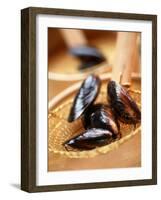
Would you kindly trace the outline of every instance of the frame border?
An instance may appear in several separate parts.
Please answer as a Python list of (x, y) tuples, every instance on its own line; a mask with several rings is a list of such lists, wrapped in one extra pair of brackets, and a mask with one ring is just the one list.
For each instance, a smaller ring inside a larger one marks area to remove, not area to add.
[[(135, 186), (142, 185), (157, 185), (157, 15), (138, 14), (132, 13), (107, 12), (78, 10), (58, 9), (50, 8), (30, 7), (21, 10), (21, 189), (28, 192), (62, 191), (63, 190), (91, 189), (113, 187)], [(152, 140), (152, 179), (124, 181), (119, 181), (92, 183), (71, 184), (57, 185), (37, 186), (36, 183), (36, 66), (36, 16), (39, 14), (57, 15), (70, 16), (93, 17), (122, 19), (147, 20), (152, 22), (152, 131), (153, 135)]]

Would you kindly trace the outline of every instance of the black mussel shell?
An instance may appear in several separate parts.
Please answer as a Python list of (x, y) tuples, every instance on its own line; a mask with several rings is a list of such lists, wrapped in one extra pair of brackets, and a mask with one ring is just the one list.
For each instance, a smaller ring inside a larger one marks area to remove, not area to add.
[(81, 63), (79, 67), (80, 70), (86, 69), (95, 65), (102, 63), (104, 60), (105, 62), (105, 58), (102, 54), (97, 48), (89, 46), (76, 46), (78, 47), (74, 47), (70, 49), (70, 53), (73, 55), (77, 57), (81, 60)]
[(116, 119), (112, 110), (109, 106), (102, 104), (96, 104), (91, 106), (90, 106), (84, 114), (82, 118), (82, 121), (85, 129), (92, 128), (97, 128), (106, 129), (110, 131), (115, 135), (118, 135), (119, 133), (119, 124), (118, 124)]
[(93, 128), (85, 131), (79, 135), (67, 141), (63, 144), (67, 150), (71, 150), (70, 149), (69, 147), (74, 148), (80, 150), (89, 150), (109, 144), (114, 141), (114, 138), (112, 136), (113, 134), (108, 130), (106, 130)]
[(99, 78), (97, 76), (93, 75), (89, 75), (84, 81), (81, 86), (74, 100), (74, 102), (71, 108), (70, 113), (68, 118), (68, 122), (71, 122), (79, 118), (85, 111), (90, 105), (92, 105), (98, 95), (100, 88), (101, 82)]
[(108, 98), (109, 102), (115, 113), (118, 119), (124, 123), (133, 124), (139, 123), (141, 120), (141, 112), (137, 105), (133, 99), (129, 94), (127, 90), (122, 86), (114, 81), (110, 81), (108, 84)]

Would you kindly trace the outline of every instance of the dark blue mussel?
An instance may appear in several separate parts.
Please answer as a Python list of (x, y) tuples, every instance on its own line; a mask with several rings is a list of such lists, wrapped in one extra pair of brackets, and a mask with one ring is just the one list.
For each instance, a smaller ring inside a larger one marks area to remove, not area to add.
[(87, 109), (90, 105), (92, 105), (98, 95), (98, 94), (100, 90), (101, 81), (100, 80), (97, 76), (93, 75), (89, 75), (84, 81), (81, 86), (75, 98), (72, 106), (70, 112), (68, 119), (68, 122), (72, 122), (80, 117)]
[(86, 69), (94, 66), (95, 65), (102, 63), (104, 60), (105, 62), (105, 57), (103, 55), (97, 48), (89, 46), (76, 46), (78, 47), (74, 47), (70, 49), (70, 53), (73, 55), (77, 57), (81, 60), (81, 63), (79, 67), (80, 70)]
[(91, 106), (90, 106), (86, 111), (83, 116), (82, 119), (83, 124), (85, 129), (95, 128), (99, 128), (108, 130), (113, 133), (113, 136), (116, 137), (118, 136), (119, 132), (119, 124), (118, 124), (113, 112), (109, 106), (108, 105), (100, 104), (96, 104)]
[(93, 129), (89, 129), (83, 132), (77, 136), (74, 137), (70, 139), (63, 144), (68, 151), (69, 149), (69, 147), (76, 149), (83, 150), (89, 150), (106, 145), (110, 143), (114, 140), (113, 135), (109, 130), (100, 129), (92, 128)]
[(114, 81), (110, 81), (107, 88), (108, 98), (110, 105), (114, 111), (114, 112), (118, 119), (124, 123), (131, 124), (135, 124), (140, 122), (141, 120), (141, 112), (134, 100), (129, 94), (127, 90), (122, 86)]

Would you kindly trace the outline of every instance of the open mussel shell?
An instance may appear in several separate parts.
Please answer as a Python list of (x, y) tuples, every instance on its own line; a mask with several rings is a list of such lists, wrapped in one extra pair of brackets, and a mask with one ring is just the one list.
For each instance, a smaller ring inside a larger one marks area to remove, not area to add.
[(97, 76), (93, 75), (89, 75), (84, 81), (81, 86), (74, 100), (74, 102), (71, 108), (70, 113), (68, 118), (68, 122), (72, 122), (80, 117), (86, 110), (90, 105), (92, 105), (98, 95), (100, 88), (101, 82), (99, 78)]
[(90, 106), (84, 114), (83, 118), (82, 116), (82, 121), (85, 129), (93, 128), (97, 128), (106, 129), (112, 132), (115, 136), (119, 134), (119, 126), (112, 110), (108, 105), (100, 104), (96, 104), (91, 106)]
[(89, 150), (109, 144), (113, 141), (114, 141), (113, 134), (108, 130), (92, 128), (93, 129), (89, 129), (83, 132), (79, 135), (74, 137), (67, 141), (63, 144), (67, 150), (71, 150), (70, 149), (69, 147), (81, 150)]
[(94, 66), (103, 62), (104, 60), (105, 62), (105, 57), (103, 55), (97, 48), (89, 46), (78, 46), (71, 48), (70, 51), (71, 54), (77, 57), (81, 60), (81, 65), (80, 63), (79, 69), (81, 70)]
[(108, 100), (116, 115), (118, 119), (124, 123), (133, 124), (139, 123), (141, 120), (141, 112), (137, 105), (133, 99), (129, 94), (127, 90), (122, 86), (114, 81), (110, 81), (108, 84), (107, 92), (108, 94)]

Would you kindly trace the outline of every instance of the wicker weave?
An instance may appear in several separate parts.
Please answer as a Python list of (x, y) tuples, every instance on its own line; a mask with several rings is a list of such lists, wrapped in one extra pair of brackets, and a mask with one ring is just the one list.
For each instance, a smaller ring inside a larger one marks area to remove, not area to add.
[[(86, 151), (82, 151), (76, 150), (67, 151), (62, 144), (67, 140), (78, 134), (84, 130), (81, 120), (76, 120), (75, 122), (69, 123), (68, 124), (67, 120), (69, 113), (73, 100), (73, 95), (69, 98), (65, 99), (63, 103), (61, 105), (54, 109), (49, 112), (48, 119), (48, 128), (49, 132), (48, 149), (51, 152), (72, 158), (87, 158), (96, 156), (100, 154), (104, 154), (117, 148), (123, 143), (125, 142), (141, 131), (141, 127), (139, 123), (135, 128), (134, 125), (129, 125), (121, 123), (120, 124), (120, 130), (122, 135), (121, 139), (117, 140), (114, 142), (108, 145), (91, 150)], [(137, 103), (140, 108), (141, 106), (141, 94), (139, 90), (130, 90), (129, 92), (134, 99)], [(106, 103), (107, 105), (107, 98), (105, 89), (102, 89), (96, 101), (96, 103)]]

